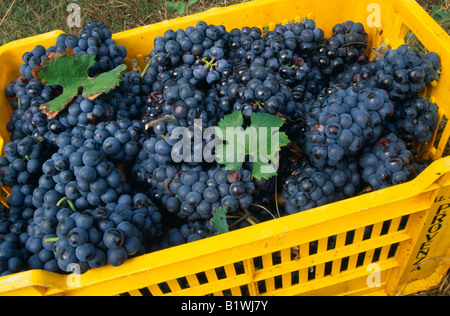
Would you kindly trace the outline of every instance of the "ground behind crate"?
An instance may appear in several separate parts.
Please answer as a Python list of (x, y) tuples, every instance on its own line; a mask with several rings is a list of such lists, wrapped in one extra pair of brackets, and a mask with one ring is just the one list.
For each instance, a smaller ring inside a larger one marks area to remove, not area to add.
[[(67, 10), (68, 4), (75, 3), (80, 4), (81, 12), (82, 21), (93, 20), (100, 20), (107, 24), (114, 33), (162, 21), (168, 19), (200, 12), (216, 7), (227, 6), (250, 1), (248, 0), (155, 0), (150, 1), (136, 0), (98, 0), (94, 2), (89, 0), (49, 0), (45, 1), (3, 0), (0, 4), (0, 45), (18, 39), (48, 32), (56, 29), (60, 29), (68, 33), (78, 34), (80, 29), (67, 27), (67, 20), (68, 14)], [(450, 21), (443, 12), (448, 13), (450, 8), (450, 0), (418, 0), (417, 2), (424, 7), (443, 28), (450, 33)], [(412, 36), (409, 40), (411, 45), (419, 45)]]

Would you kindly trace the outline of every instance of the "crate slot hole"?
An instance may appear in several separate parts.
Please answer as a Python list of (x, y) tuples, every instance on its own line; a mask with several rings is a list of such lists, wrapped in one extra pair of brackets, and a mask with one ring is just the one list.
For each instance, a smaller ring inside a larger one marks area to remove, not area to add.
[(224, 296), (232, 296), (232, 293), (230, 289), (225, 289), (227, 290), (223, 290), (222, 292)]
[(382, 227), (380, 234), (381, 236), (387, 234), (389, 231), (392, 221), (393, 220), (386, 220), (388, 221), (384, 221)]
[(147, 288), (141, 288), (143, 289), (139, 289), (139, 291), (142, 295), (143, 296), (153, 296), (149, 289)]
[(257, 282), (257, 284), (258, 290), (260, 294), (267, 292), (265, 280), (261, 280)]
[(291, 262), (292, 260), (296, 260), (300, 259), (300, 246), (295, 246), (290, 248), (291, 252)]
[(196, 273), (196, 276), (199, 282), (199, 284), (203, 284), (208, 283), (208, 280), (206, 275), (205, 272), (199, 272), (201, 273)]
[(395, 243), (391, 245), (389, 250), (388, 257), (389, 258), (390, 258), (394, 257), (398, 248), (399, 244), (400, 243)]
[(260, 256), (253, 258), (253, 262), (255, 271), (259, 270), (263, 268), (263, 264), (262, 257)]
[(363, 240), (365, 240), (370, 239), (372, 234), (374, 225), (368, 225), (370, 226), (366, 226), (364, 232), (362, 241)]
[(402, 217), (398, 227), (397, 231), (400, 231), (405, 229), (408, 222), (409, 218), (410, 215), (406, 215)]
[(241, 295), (244, 296), (250, 296), (250, 293), (248, 285), (243, 285), (241, 286), (240, 287)]
[(336, 245), (337, 235), (333, 235), (329, 237), (328, 240), (327, 246), (327, 250), (332, 250), (336, 248)]
[(332, 261), (328, 261), (330, 262), (326, 262), (325, 265), (324, 272), (324, 276), (330, 275), (332, 273), (333, 263)]
[(379, 261), (379, 260), (381, 253), (382, 247), (378, 247), (380, 248), (376, 248), (373, 255), (372, 262), (372, 263), (375, 262)]
[(291, 274), (291, 285), (294, 285), (299, 283), (299, 270), (295, 270), (297, 271), (292, 271)]
[(159, 283), (158, 286), (164, 295), (165, 294), (172, 292), (172, 291), (169, 286), (166, 282), (161, 282), (163, 283)]
[(341, 263), (340, 272), (346, 271), (348, 268), (349, 260), (349, 256), (348, 256), (346, 257), (345, 257), (341, 259)]
[(233, 264), (234, 266), (234, 270), (235, 268), (236, 275), (244, 274), (245, 272), (245, 270), (244, 265), (242, 261), (240, 261)]
[(308, 281), (313, 280), (316, 278), (316, 266), (313, 266), (308, 268)]
[(282, 276), (280, 275), (274, 277), (275, 289), (283, 288), (283, 285)]
[(215, 272), (217, 276), (218, 280), (227, 278), (226, 271), (225, 273), (225, 268), (223, 267), (217, 267), (219, 268), (215, 268)]
[(317, 254), (318, 248), (318, 241), (316, 240), (317, 241), (313, 241), (309, 243), (309, 255), (312, 255)]
[(358, 256), (356, 264), (356, 267), (358, 267), (363, 265), (366, 253), (367, 252), (361, 252), (363, 253), (359, 253)]
[(354, 238), (355, 234), (355, 230), (350, 230), (352, 231), (348, 231), (346, 235), (345, 245), (348, 245), (353, 243)]
[(272, 265), (277, 265), (282, 263), (281, 255), (281, 251), (277, 251), (277, 252), (272, 253)]
[(177, 278), (177, 281), (181, 289), (185, 289), (190, 288), (190, 285), (186, 277), (180, 277), (182, 278)]

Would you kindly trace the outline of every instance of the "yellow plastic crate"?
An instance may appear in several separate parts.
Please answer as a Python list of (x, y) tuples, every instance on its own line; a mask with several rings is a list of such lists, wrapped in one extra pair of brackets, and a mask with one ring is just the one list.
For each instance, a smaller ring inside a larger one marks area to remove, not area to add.
[[(450, 126), (444, 119), (445, 127), (439, 141), (434, 139), (423, 149), (435, 162), (413, 181), (331, 204), (236, 231), (137, 257), (116, 268), (109, 266), (92, 270), (82, 275), (62, 275), (36, 270), (0, 278), (0, 295), (207, 295), (405, 295), (437, 285), (450, 266), (450, 169), (450, 157), (440, 159), (450, 136)], [(329, 37), (333, 25), (350, 19), (364, 24), (370, 37), (370, 45), (377, 47), (383, 41), (394, 48), (403, 43), (405, 36), (410, 29), (428, 49), (440, 55), (443, 69), (439, 84), (426, 87), (430, 100), (438, 105), (440, 122), (450, 112), (450, 38), (417, 3), (411, 0), (381, 1), (374, 3), (370, 0), (325, 1), (309, 0), (257, 0), (252, 2), (219, 9), (213, 9), (203, 13), (147, 26), (113, 35), (116, 42), (126, 47), (130, 58), (137, 58), (140, 68), (144, 66), (144, 56), (150, 52), (154, 37), (163, 34), (166, 29), (186, 28), (200, 20), (216, 25), (223, 24), (230, 30), (235, 27), (254, 26), (273, 29), (276, 24), (312, 17)], [(17, 77), (22, 54), (39, 44), (50, 46), (61, 31), (50, 33), (14, 42), (0, 47), (0, 90)], [(4, 95), (0, 93), (0, 149), (8, 136), (5, 127), (11, 111)]]

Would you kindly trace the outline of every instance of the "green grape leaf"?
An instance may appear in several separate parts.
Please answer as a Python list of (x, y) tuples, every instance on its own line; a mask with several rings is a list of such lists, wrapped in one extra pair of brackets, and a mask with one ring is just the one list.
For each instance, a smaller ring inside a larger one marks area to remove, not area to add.
[(287, 136), (284, 132), (280, 132), (280, 128), (284, 123), (283, 119), (266, 113), (254, 113), (251, 118), (251, 124), (245, 130), (242, 126), (244, 122), (241, 111), (236, 111), (224, 117), (215, 128), (215, 132), (218, 138), (225, 142), (215, 147), (215, 152), (219, 163), (224, 164), (226, 170), (235, 170), (241, 168), (247, 154), (253, 163), (253, 167), (252, 176), (259, 180), (263, 178), (267, 179), (277, 174), (279, 159), (278, 155), (281, 147), (288, 145), (290, 142)]
[(178, 14), (178, 15), (182, 15), (184, 12), (187, 5), (185, 2), (177, 1), (175, 2), (166, 2), (166, 6), (172, 14), (173, 10), (176, 10)]
[(83, 55), (77, 55), (69, 48), (66, 52), (58, 54), (51, 54), (40, 66), (33, 70), (33, 74), (36, 79), (47, 85), (58, 85), (63, 87), (63, 93), (51, 101), (39, 107), (49, 118), (53, 118), (61, 111), (70, 104), (71, 101), (78, 95), (79, 89), (82, 89), (82, 97), (92, 100), (118, 86), (122, 80), (123, 75), (127, 68), (126, 65), (121, 65), (110, 71), (99, 75), (94, 78), (88, 77), (87, 70), (95, 64), (95, 57), (89, 54)]
[(198, 2), (198, 0), (191, 0), (188, 2), (188, 6), (192, 6)]
[(183, 2), (179, 2), (177, 9), (177, 11), (178, 15), (182, 15), (184, 13), (186, 6), (187, 5)]
[[(434, 5), (432, 9), (431, 15), (435, 18), (435, 20), (439, 22), (444, 19), (448, 19), (450, 18), (450, 14), (444, 10), (436, 5)], [(436, 20), (435, 16), (439, 16), (438, 17)]]
[(225, 233), (229, 231), (229, 229), (226, 217), (227, 212), (227, 208), (223, 206), (222, 206), (214, 212), (214, 214), (210, 221), (213, 226), (217, 231), (219, 233)]

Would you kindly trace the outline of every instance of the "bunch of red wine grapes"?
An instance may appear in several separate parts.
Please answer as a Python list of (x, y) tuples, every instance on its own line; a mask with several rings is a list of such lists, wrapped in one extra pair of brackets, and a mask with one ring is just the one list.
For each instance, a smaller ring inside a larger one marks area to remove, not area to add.
[[(416, 161), (415, 145), (430, 141), (438, 123), (437, 106), (418, 96), (425, 85), (437, 79), (440, 62), (437, 54), (416, 52), (405, 46), (390, 50), (376, 61), (369, 61), (366, 52), (368, 37), (362, 24), (349, 21), (335, 25), (328, 39), (312, 19), (302, 22), (277, 26), (265, 35), (256, 27), (228, 30), (223, 27), (200, 22), (183, 30), (167, 30), (163, 36), (156, 37), (146, 73), (126, 72), (120, 86), (92, 101), (79, 95), (56, 118), (49, 118), (39, 108), (62, 93), (62, 87), (43, 84), (34, 78), (32, 70), (46, 60), (50, 53), (64, 53), (69, 46), (77, 55), (94, 55), (97, 63), (87, 71), (91, 77), (107, 72), (124, 63), (128, 52), (111, 38), (111, 31), (101, 22), (87, 22), (79, 35), (60, 35), (53, 46), (46, 48), (40, 45), (23, 55), (22, 75), (6, 87), (5, 92), (13, 110), (7, 126), (12, 138), (4, 147), (4, 156), (0, 158), (0, 185), (12, 187), (7, 200), (8, 207), (0, 206), (0, 276), (31, 269), (42, 269), (59, 273), (82, 272), (105, 265), (120, 266), (132, 257), (212, 236), (218, 233), (211, 220), (216, 211), (224, 207), (234, 217), (251, 215), (260, 221), (271, 219), (275, 211), (276, 192), (286, 201), (277, 208), (281, 217), (356, 195), (369, 186), (375, 190), (411, 180), (426, 167), (426, 162)], [(193, 152), (203, 150), (214, 138), (195, 142), (195, 128), (200, 121), (204, 128), (217, 125), (222, 118), (235, 111), (240, 111), (246, 125), (257, 111), (284, 118), (283, 130), (292, 142), (281, 150), (277, 183), (274, 177), (259, 180), (252, 177), (253, 163), (248, 159), (239, 170), (228, 170), (217, 162), (173, 161), (172, 154), (179, 139), (173, 135), (177, 126), (191, 130)], [(251, 224), (244, 220), (234, 224), (230, 218), (230, 228), (237, 229)]]

